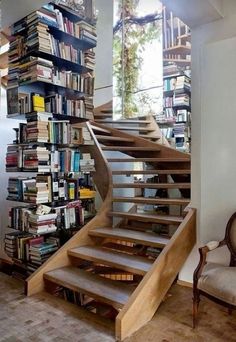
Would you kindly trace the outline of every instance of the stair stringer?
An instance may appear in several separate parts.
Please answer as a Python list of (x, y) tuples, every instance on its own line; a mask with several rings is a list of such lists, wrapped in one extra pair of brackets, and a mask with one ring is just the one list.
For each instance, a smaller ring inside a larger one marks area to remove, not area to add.
[(162, 251), (148, 272), (144, 277), (116, 318), (116, 324), (115, 328), (116, 334), (116, 339), (120, 341), (134, 333), (151, 319), (164, 298), (166, 294), (181, 268), (196, 242), (196, 209), (189, 208), (187, 214), (168, 244)]
[(112, 209), (112, 174), (104, 155), (88, 123), (87, 126), (94, 138), (95, 144), (91, 146), (87, 146), (84, 148), (84, 152), (90, 152), (95, 161), (96, 169), (93, 178), (103, 201), (102, 205), (96, 216), (87, 224), (54, 254), (39, 268), (29, 277), (26, 279), (25, 286), (25, 292), (28, 297), (44, 290), (44, 281), (43, 277), (44, 273), (48, 272), (55, 269), (71, 265), (70, 259), (67, 253), (69, 249), (85, 245), (94, 245), (95, 241), (89, 236), (89, 231), (100, 226), (107, 227), (111, 227), (112, 223), (112, 218), (107, 215)]

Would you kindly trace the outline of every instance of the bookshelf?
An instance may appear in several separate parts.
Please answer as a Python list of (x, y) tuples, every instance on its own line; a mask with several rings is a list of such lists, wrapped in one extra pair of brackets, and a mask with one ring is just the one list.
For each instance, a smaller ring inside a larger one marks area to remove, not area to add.
[(163, 134), (172, 146), (181, 151), (186, 152), (191, 152), (191, 69), (191, 35), (189, 27), (183, 23), (180, 19), (176, 17), (164, 7), (163, 10), (163, 112), (157, 116), (157, 122), (159, 125)]
[(12, 38), (9, 51), (9, 70), (7, 94), (8, 108), (8, 118), (23, 119), (15, 129), (16, 136), (14, 141), (7, 146), (6, 163), (6, 172), (12, 173), (8, 180), (8, 195), (7, 199), (10, 203), (8, 231), (5, 235), (5, 252), (11, 258), (17, 277), (27, 277), (45, 262), (51, 255), (89, 220), (96, 214), (95, 205), (96, 192), (94, 187), (92, 174), (95, 170), (94, 160), (89, 151), (94, 142), (85, 121), (93, 118), (93, 103), (95, 55), (93, 49), (96, 45), (95, 18), (82, 17), (72, 10), (62, 5), (51, 3), (18, 21), (11, 26)]

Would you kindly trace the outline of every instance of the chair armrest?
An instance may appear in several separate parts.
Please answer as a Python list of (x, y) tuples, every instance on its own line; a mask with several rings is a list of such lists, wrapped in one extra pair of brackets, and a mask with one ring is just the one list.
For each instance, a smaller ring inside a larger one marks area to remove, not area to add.
[(197, 283), (202, 273), (203, 269), (207, 262), (206, 261), (207, 253), (220, 247), (221, 247), (226, 244), (225, 238), (224, 240), (220, 241), (211, 241), (209, 242), (204, 246), (200, 248), (199, 249), (200, 256), (200, 260), (198, 265), (194, 272), (193, 279), (193, 284), (194, 288), (197, 288)]

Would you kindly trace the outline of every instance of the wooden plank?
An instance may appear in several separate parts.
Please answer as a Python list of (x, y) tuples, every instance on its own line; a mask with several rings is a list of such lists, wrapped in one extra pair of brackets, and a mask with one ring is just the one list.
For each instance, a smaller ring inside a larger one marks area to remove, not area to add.
[(97, 118), (105, 117), (106, 118), (112, 118), (113, 114), (112, 116), (112, 112), (109, 111), (108, 113), (103, 111), (99, 113), (94, 113), (94, 117)]
[(155, 130), (152, 128), (144, 127), (140, 127), (124, 126), (117, 126), (112, 128), (114, 129), (123, 131), (121, 130), (133, 131), (152, 132)]
[(131, 138), (127, 138), (117, 137), (111, 136), (97, 135), (96, 133), (96, 137), (98, 141), (111, 141), (126, 142), (133, 142), (135, 141)]
[(131, 151), (140, 152), (138, 151), (143, 152), (141, 151), (154, 152), (152, 151), (156, 152), (160, 151), (160, 148), (158, 146), (154, 147), (148, 147), (124, 146), (104, 146), (103, 145), (102, 150), (109, 151), (128, 151), (133, 152)]
[(133, 197), (113, 197), (112, 201), (115, 202), (130, 203), (149, 204), (169, 205), (182, 205), (184, 206), (189, 204), (190, 203), (190, 199), (180, 198), (157, 198)]
[(173, 162), (177, 163), (182, 162), (189, 162), (191, 161), (185, 158), (149, 158), (107, 158), (107, 161), (110, 162), (147, 162), (151, 163), (152, 162), (156, 163), (161, 162)]
[(137, 256), (129, 255), (128, 254), (93, 246), (82, 246), (68, 251), (69, 255), (78, 258), (91, 261), (105, 265), (113, 267), (133, 273), (143, 275), (149, 270), (152, 263), (149, 259)]
[(171, 169), (167, 170), (158, 169), (150, 169), (148, 170), (116, 170), (112, 171), (112, 174), (115, 175), (130, 175), (135, 174), (133, 175), (146, 174), (164, 174), (168, 175), (175, 174), (190, 174), (192, 170), (188, 169), (174, 169), (176, 170)]
[(107, 214), (110, 216), (115, 217), (119, 217), (124, 218), (130, 220), (144, 222), (162, 223), (165, 224), (172, 224), (176, 225), (182, 222), (183, 221), (183, 217), (178, 216), (162, 215), (158, 215), (139, 213), (134, 213), (118, 212), (114, 212), (114, 211)]
[(138, 183), (113, 183), (113, 188), (140, 188), (159, 189), (189, 189), (191, 188), (191, 184), (189, 183), (142, 183), (136, 182)]
[(98, 132), (105, 133), (110, 135), (112, 133), (108, 130), (103, 128), (97, 127), (91, 124), (91, 127), (93, 131)]
[(122, 308), (127, 301), (132, 292), (133, 289), (124, 284), (100, 277), (100, 276), (81, 270), (75, 267), (70, 266), (61, 268), (48, 272), (44, 274), (44, 279), (65, 287), (74, 291), (83, 293), (107, 304), (109, 304), (117, 308)]
[(152, 122), (149, 120), (143, 120), (131, 119), (127, 120), (126, 119), (122, 120), (96, 120), (96, 122), (100, 122), (104, 124), (126, 124), (124, 125), (129, 124), (149, 124)]
[(161, 139), (161, 136), (155, 135), (141, 134), (137, 135), (142, 138), (149, 139), (151, 140), (154, 139), (158, 140)]
[(158, 308), (181, 268), (196, 242), (196, 212), (194, 209), (190, 209), (188, 213), (168, 244), (161, 253), (154, 263), (151, 269), (142, 280), (130, 298), (128, 302), (119, 313), (116, 319), (116, 339), (123, 340), (139, 329), (151, 319)]
[(141, 244), (147, 246), (157, 247), (164, 248), (165, 246), (169, 241), (169, 239), (162, 237), (161, 237), (154, 233), (148, 233), (131, 230), (115, 228), (116, 229), (110, 228), (97, 228), (97, 229), (90, 231), (89, 235), (97, 237), (110, 238), (119, 240), (132, 242)]

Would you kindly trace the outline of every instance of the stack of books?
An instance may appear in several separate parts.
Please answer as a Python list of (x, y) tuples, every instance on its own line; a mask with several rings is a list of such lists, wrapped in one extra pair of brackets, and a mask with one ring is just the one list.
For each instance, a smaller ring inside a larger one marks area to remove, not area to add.
[(173, 64), (164, 65), (163, 68), (163, 74), (164, 76), (173, 75), (179, 74), (181, 71), (181, 70), (176, 64), (172, 63)]
[(82, 126), (82, 130), (83, 144), (86, 145), (93, 145), (94, 143), (94, 142), (90, 133), (87, 127), (85, 125), (83, 128)]
[(185, 75), (181, 76), (178, 76), (176, 82), (175, 89), (178, 90), (184, 89), (190, 91), (191, 91), (191, 81), (189, 77)]
[(51, 213), (44, 215), (39, 215), (32, 213), (30, 214), (29, 215), (29, 220), (28, 218), (29, 225), (28, 232), (30, 233), (39, 235), (49, 233), (55, 232), (57, 229), (56, 222), (57, 214), (55, 213)]
[(34, 244), (29, 246), (29, 261), (33, 264), (39, 266), (41, 266), (54, 252), (58, 250), (59, 247), (56, 239), (51, 238), (47, 238), (45, 242), (42, 242), (38, 244)]
[(85, 93), (86, 95), (93, 96), (94, 92), (94, 79), (93, 75), (89, 74), (87, 74), (87, 75), (81, 78), (81, 91)]
[(49, 138), (48, 126), (49, 124), (48, 119), (52, 117), (52, 115), (50, 114), (33, 112), (31, 113), (26, 115), (27, 122), (27, 126), (26, 130), (27, 134), (26, 141), (29, 142), (48, 142)]
[(77, 25), (78, 26), (76, 30), (77, 36), (79, 35), (79, 38), (85, 40), (89, 41), (91, 43), (96, 44), (97, 40), (96, 28), (93, 26), (84, 21), (80, 21)]
[(16, 232), (5, 234), (4, 244), (5, 243), (4, 249), (7, 255), (11, 258), (17, 258), (17, 237), (21, 235), (22, 234), (20, 231), (16, 231)]
[(93, 158), (92, 160), (90, 153), (83, 153), (81, 157), (82, 157), (80, 161), (80, 171), (83, 172), (91, 172), (95, 171), (95, 162)]
[(88, 50), (84, 52), (83, 61), (83, 65), (88, 68), (94, 70), (95, 68), (95, 52), (91, 49), (89, 50)]
[(12, 39), (10, 43), (8, 55), (8, 60), (9, 64), (16, 62), (17, 62), (18, 59), (23, 56), (26, 52), (25, 50), (24, 39), (23, 37), (17, 36), (17, 37)]
[(30, 82), (41, 81), (49, 83), (53, 83), (53, 65), (52, 61), (49, 61), (42, 58), (30, 57), (29, 58), (19, 65), (19, 84), (21, 85), (26, 84)]
[(36, 26), (34, 25), (33, 25), (28, 29), (28, 33), (25, 44), (27, 53), (35, 50), (36, 49), (43, 52), (50, 54), (54, 53), (53, 52), (51, 45), (51, 37), (48, 31), (48, 27), (47, 25), (42, 23), (43, 22), (39, 22)]
[(13, 207), (9, 209), (9, 222), (8, 220), (9, 228), (10, 228), (28, 232), (29, 225), (28, 218), (29, 220), (29, 216), (35, 208), (36, 207)]
[(16, 172), (22, 169), (22, 147), (20, 146), (14, 145), (10, 145), (7, 147), (6, 162), (6, 171), (9, 172)]
[(25, 171), (30, 171), (35, 172), (33, 171), (42, 172), (50, 172), (50, 165), (49, 161), (50, 157), (50, 152), (46, 147), (42, 147), (38, 146), (37, 147), (34, 146), (23, 149), (23, 167)]
[(9, 200), (16, 201), (21, 201), (22, 199), (23, 194), (22, 191), (22, 182), (28, 179), (27, 177), (10, 177), (8, 180), (8, 186), (7, 191), (8, 189), (8, 195), (7, 199)]
[(22, 197), (20, 200), (27, 202), (36, 204), (49, 203), (51, 200), (51, 175), (41, 175), (37, 174), (36, 178), (30, 178), (22, 181)]
[(90, 120), (94, 120), (94, 111), (93, 98), (91, 97), (85, 97), (85, 110), (86, 112), (85, 117)]
[(173, 101), (173, 106), (177, 107), (180, 106), (190, 106), (190, 99), (189, 95), (184, 93), (185, 94), (174, 94)]

